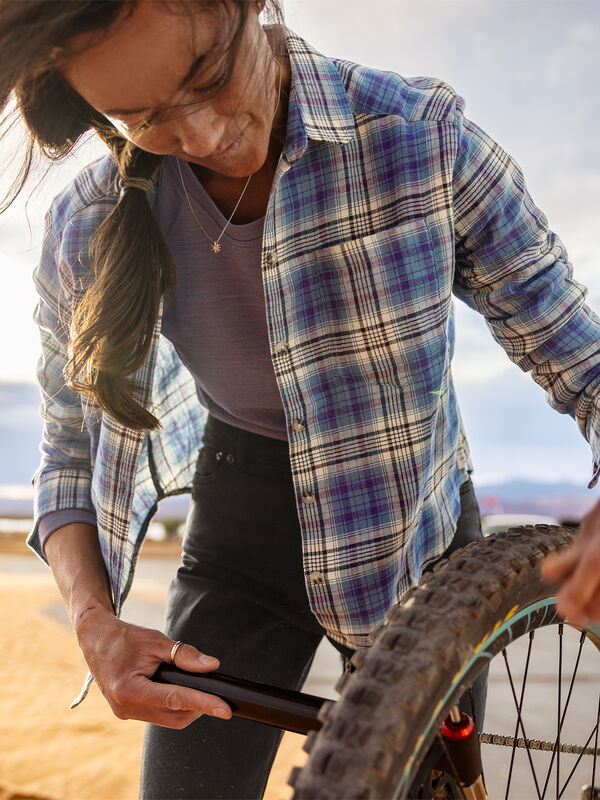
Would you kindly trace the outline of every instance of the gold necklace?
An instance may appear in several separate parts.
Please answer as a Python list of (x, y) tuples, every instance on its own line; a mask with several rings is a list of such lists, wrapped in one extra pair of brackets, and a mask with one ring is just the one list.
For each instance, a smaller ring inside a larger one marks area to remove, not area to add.
[[(220, 252), (221, 248), (220, 241), (228, 227), (245, 193), (253, 174), (249, 174), (243, 189), (231, 214), (227, 220), (225, 225), (219, 235), (215, 240), (212, 239), (196, 215), (184, 182), (179, 159), (177, 159), (177, 165), (183, 190), (192, 214), (196, 222), (207, 238), (211, 243), (211, 250), (216, 254)], [(280, 62), (273, 56), (273, 57), (279, 68), (279, 78), (278, 97), (277, 102), (273, 116), (274, 121), (279, 105), (280, 101), (282, 77), (282, 70)]]

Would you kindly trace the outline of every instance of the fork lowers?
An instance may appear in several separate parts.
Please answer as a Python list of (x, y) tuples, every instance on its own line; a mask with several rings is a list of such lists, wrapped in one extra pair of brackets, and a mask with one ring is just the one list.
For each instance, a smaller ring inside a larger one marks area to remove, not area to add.
[(441, 734), (444, 746), (444, 758), (448, 763), (444, 764), (446, 771), (458, 780), (466, 800), (486, 800), (487, 796), (482, 779), (482, 766), (479, 740), (476, 725), (469, 715), (460, 712), (457, 707), (453, 707), (441, 726)]

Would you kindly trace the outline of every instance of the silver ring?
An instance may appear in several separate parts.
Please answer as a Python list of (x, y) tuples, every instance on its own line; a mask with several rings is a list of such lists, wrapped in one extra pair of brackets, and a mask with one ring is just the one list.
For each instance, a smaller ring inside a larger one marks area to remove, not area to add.
[(175, 657), (177, 652), (179, 648), (183, 643), (182, 641), (176, 641), (173, 646), (171, 650), (170, 657), (170, 661), (173, 665), (175, 662)]

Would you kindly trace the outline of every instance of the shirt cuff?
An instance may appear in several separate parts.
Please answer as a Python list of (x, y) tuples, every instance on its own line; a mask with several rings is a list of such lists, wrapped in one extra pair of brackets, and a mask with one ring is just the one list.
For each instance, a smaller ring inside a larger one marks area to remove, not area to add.
[(59, 528), (72, 523), (84, 523), (97, 526), (96, 514), (83, 509), (67, 509), (51, 512), (44, 516), (39, 521), (39, 526), (38, 530), (41, 549), (45, 554), (45, 544), (50, 535)]

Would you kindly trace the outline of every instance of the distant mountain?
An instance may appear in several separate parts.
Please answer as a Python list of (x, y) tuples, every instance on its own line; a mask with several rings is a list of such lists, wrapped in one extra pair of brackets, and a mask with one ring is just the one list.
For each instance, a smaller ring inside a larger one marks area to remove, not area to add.
[(591, 492), (584, 486), (564, 482), (554, 483), (541, 483), (525, 480), (513, 479), (505, 483), (477, 486), (475, 490), (482, 514), (505, 513), (541, 514), (555, 517), (561, 520), (578, 520), (597, 502), (597, 494)]
[[(0, 382), (0, 517), (18, 517), (31, 515), (31, 499), (30, 480), (39, 463), (39, 443), (42, 425), (39, 415), (40, 396), (38, 388), (30, 384)], [(579, 519), (597, 500), (597, 492), (591, 493), (585, 486), (562, 482), (554, 484), (538, 482), (522, 479), (512, 479), (506, 482), (477, 486), (476, 492), (482, 513), (530, 513), (550, 515), (563, 519)], [(168, 499), (160, 503), (157, 518), (184, 518), (189, 504), (189, 496), (185, 495)]]
[[(482, 514), (516, 513), (521, 514), (540, 514), (555, 517), (560, 520), (578, 520), (589, 510), (596, 500), (595, 496), (578, 486), (565, 483), (552, 484), (513, 480), (506, 483), (475, 487), (476, 494)], [(0, 517), (30, 517), (32, 512), (32, 494), (29, 486), (9, 485), (0, 485)], [(168, 498), (160, 502), (155, 519), (159, 520), (172, 519), (185, 519), (191, 498), (187, 494)]]

